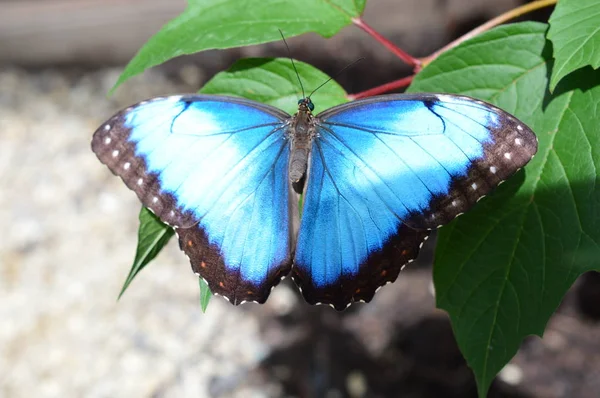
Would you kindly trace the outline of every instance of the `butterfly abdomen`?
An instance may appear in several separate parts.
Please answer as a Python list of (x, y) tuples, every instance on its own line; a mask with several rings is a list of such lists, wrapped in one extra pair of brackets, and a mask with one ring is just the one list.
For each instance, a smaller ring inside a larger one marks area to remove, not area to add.
[(290, 180), (293, 184), (299, 182), (304, 175), (307, 168), (309, 149), (301, 147), (299, 148), (293, 148), (290, 160), (289, 175)]
[(313, 118), (308, 108), (300, 106), (298, 112), (291, 121), (288, 134), (291, 139), (291, 153), (289, 167), (289, 178), (292, 183), (298, 183), (306, 173), (311, 145), (315, 130)]

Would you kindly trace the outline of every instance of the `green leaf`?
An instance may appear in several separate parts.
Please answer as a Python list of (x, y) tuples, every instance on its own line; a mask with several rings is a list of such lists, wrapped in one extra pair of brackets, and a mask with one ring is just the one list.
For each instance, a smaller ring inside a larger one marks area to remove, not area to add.
[(600, 188), (596, 171), (600, 168), (600, 74), (589, 67), (562, 80), (552, 96), (547, 91), (549, 66), (551, 59), (545, 38), (546, 24), (522, 23), (497, 28), (469, 41), (442, 55), (423, 70), (415, 79), (409, 91), (449, 92), (470, 95), (495, 104), (518, 117), (535, 131), (539, 140), (538, 153), (527, 166), (468, 212), (440, 230), (434, 270), (438, 307), (448, 310), (459, 347), (477, 377), (479, 396), (484, 397), (494, 376), (514, 355), (524, 337), (531, 334), (541, 335), (549, 319), (578, 275), (591, 269), (600, 269)]
[(204, 279), (200, 277), (198, 277), (199, 281), (200, 298), (200, 302), (201, 308), (203, 313), (205, 313), (212, 295), (212, 293), (208, 285)]
[(173, 230), (162, 222), (150, 211), (143, 207), (140, 212), (139, 216), (140, 224), (138, 232), (138, 241), (135, 258), (128, 276), (118, 297), (119, 300), (135, 277), (150, 261), (154, 259), (174, 234)]
[(187, 9), (180, 15), (168, 23), (141, 48), (125, 69), (113, 89), (129, 78), (149, 68), (181, 55), (194, 53), (210, 49), (221, 49), (251, 45), (281, 40), (280, 29), (287, 38), (314, 31), (324, 37), (330, 37), (352, 22), (352, 18), (359, 17), (364, 8), (366, 0), (307, 0), (297, 1), (275, 0), (189, 0)]
[[(292, 114), (298, 110), (298, 100), (302, 98), (302, 90), (290, 60), (283, 58), (249, 58), (237, 61), (231, 68), (216, 75), (199, 91), (204, 94), (210, 94), (236, 96), (254, 100), (280, 108)], [(315, 105), (315, 111), (318, 112), (347, 101), (346, 94), (342, 87), (334, 81), (330, 81), (318, 90), (311, 98)], [(314, 89), (327, 81), (330, 77), (319, 70), (306, 63), (294, 61), (307, 95)]]
[(550, 89), (554, 90), (559, 81), (565, 76), (574, 71), (588, 65), (596, 69), (600, 66), (600, 2), (596, 0), (560, 0), (557, 5), (550, 19), (550, 27), (547, 38), (553, 42), (555, 62), (550, 83)]

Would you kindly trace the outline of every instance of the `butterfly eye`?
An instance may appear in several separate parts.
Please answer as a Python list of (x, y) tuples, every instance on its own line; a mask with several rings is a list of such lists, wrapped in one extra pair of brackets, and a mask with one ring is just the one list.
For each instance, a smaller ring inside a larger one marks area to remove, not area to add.
[(310, 99), (311, 98), (303, 98), (298, 101), (298, 105), (304, 105), (311, 111), (315, 110), (314, 109), (314, 105)]

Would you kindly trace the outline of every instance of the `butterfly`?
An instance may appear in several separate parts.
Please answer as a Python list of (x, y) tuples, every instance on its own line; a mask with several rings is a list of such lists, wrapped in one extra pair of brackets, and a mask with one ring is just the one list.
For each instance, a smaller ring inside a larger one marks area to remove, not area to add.
[(139, 196), (140, 201), (166, 224), (173, 227), (194, 271), (206, 280), (212, 292), (226, 297), (233, 305), (249, 301), (263, 303), (282, 278), (290, 274), (309, 304), (326, 303), (341, 311), (354, 301), (370, 301), (378, 288), (396, 279), (402, 267), (415, 259), (430, 231), (454, 219), (527, 163), (537, 151), (537, 139), (533, 131), (515, 117), (490, 104), (466, 96), (439, 94), (398, 94), (372, 97), (343, 104), (313, 115), (314, 105), (308, 96), (299, 100), (297, 113), (292, 116), (275, 107), (245, 99), (213, 95), (185, 95), (149, 99), (121, 111), (100, 126), (94, 134), (91, 147), (101, 161)]

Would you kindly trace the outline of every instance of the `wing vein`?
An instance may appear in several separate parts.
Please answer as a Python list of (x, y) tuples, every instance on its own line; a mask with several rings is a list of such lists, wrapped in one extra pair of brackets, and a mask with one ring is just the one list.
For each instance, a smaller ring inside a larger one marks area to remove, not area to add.
[[(355, 157), (361, 161), (363, 165), (373, 172), (374, 175), (378, 177), (382, 184), (387, 187), (390, 192), (395, 196), (398, 201), (406, 210), (408, 214), (410, 211), (398, 195), (378, 173), (355, 151), (335, 133), (335, 131), (326, 127), (322, 126), (334, 138), (350, 151)], [(375, 193), (386, 206), (399, 220), (404, 221), (394, 210), (390, 208), (377, 190), (376, 187), (366, 175), (361, 171), (362, 174), (373, 188)], [(431, 192), (427, 186), (405, 161), (400, 157), (382, 141), (389, 149), (390, 149), (421, 182), (428, 191)], [(332, 145), (330, 146), (342, 157), (352, 163), (352, 159), (348, 158), (344, 153), (338, 150)]]

